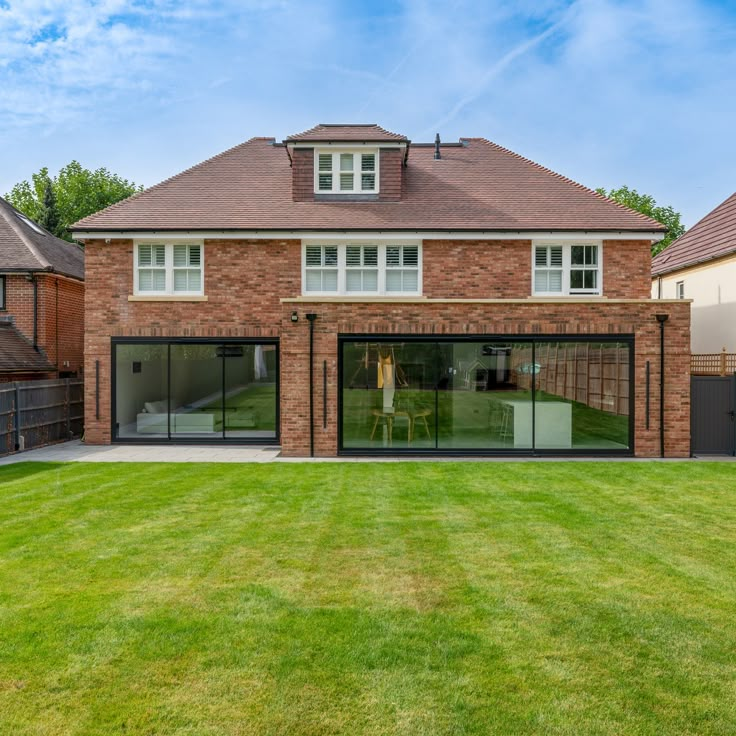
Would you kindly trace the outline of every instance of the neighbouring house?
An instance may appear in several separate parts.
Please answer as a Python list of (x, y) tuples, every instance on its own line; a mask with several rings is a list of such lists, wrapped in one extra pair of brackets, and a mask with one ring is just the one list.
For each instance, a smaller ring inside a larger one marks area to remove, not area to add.
[(716, 353), (725, 348), (728, 353), (736, 353), (736, 193), (734, 193), (652, 260), (652, 297), (660, 299), (687, 299), (692, 301), (691, 349), (693, 353)]
[(0, 197), (0, 382), (78, 376), (83, 371), (84, 311), (84, 251), (80, 246), (55, 237)]
[[(465, 138), (456, 143), (419, 144), (375, 125), (322, 125), (282, 140), (254, 138), (74, 225), (75, 236), (86, 244), (86, 441), (97, 443), (123, 442), (278, 443), (288, 456), (355, 454), (600, 454), (685, 456), (689, 454), (689, 303), (650, 299), (651, 243), (663, 237), (662, 225), (483, 138)], [(659, 376), (663, 363), (666, 380), (663, 434), (659, 422)]]

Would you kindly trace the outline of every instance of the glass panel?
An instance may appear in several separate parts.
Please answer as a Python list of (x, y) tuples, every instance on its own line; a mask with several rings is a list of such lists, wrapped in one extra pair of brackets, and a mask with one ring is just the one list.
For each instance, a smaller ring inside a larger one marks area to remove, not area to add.
[(224, 362), (225, 383), (224, 420), (226, 438), (273, 439), (276, 435), (277, 402), (276, 385), (277, 363), (275, 345), (225, 345), (221, 348)]
[(319, 190), (324, 190), (331, 191), (332, 187), (332, 174), (319, 174), (318, 181)]
[(562, 292), (562, 271), (550, 271), (548, 274), (548, 292)]
[(585, 254), (584, 256), (585, 246), (571, 246), (571, 265), (583, 265), (585, 262)]
[(338, 280), (337, 275), (337, 270), (332, 270), (328, 271), (323, 271), (323, 291), (327, 292), (330, 291), (337, 291), (337, 284)]
[(306, 251), (306, 266), (318, 266), (322, 265), (322, 248), (319, 246), (307, 246)]
[(375, 171), (375, 154), (362, 154), (361, 161), (362, 172), (371, 172)]
[(344, 191), (349, 191), (353, 190), (353, 174), (349, 174), (341, 173), (340, 176), (340, 189)]
[(361, 179), (361, 186), (363, 190), (375, 190), (375, 174), (362, 174)]
[(336, 266), (338, 259), (338, 251), (336, 246), (326, 246), (324, 249), (324, 265), (329, 266)]
[(408, 266), (418, 266), (418, 248), (415, 246), (404, 246), (402, 249), (403, 261), (403, 265)]
[(222, 412), (222, 347), (211, 344), (172, 344), (170, 348), (171, 363), (170, 422), (171, 439), (204, 438), (221, 438), (223, 429)]
[(418, 272), (411, 270), (407, 270), (403, 272), (403, 292), (418, 292)]
[(346, 273), (346, 287), (347, 291), (362, 291), (362, 280), (361, 276), (362, 272), (359, 270), (348, 270)]
[(535, 435), (537, 449), (570, 450), (629, 450), (629, 347), (627, 343), (615, 342), (594, 343), (580, 342), (541, 342), (536, 344), (536, 362), (539, 368), (537, 376)]
[(386, 256), (387, 266), (400, 266), (400, 247), (396, 246), (387, 246), (386, 251)]
[(349, 172), (353, 171), (353, 165), (354, 159), (353, 154), (348, 153), (344, 153), (340, 155), (340, 172)]
[(346, 249), (346, 266), (357, 266), (361, 265), (361, 246), (348, 246)]
[(150, 266), (152, 263), (152, 253), (150, 245), (140, 245), (138, 248), (138, 262), (140, 267)]
[(570, 274), (570, 289), (583, 289), (583, 271), (579, 270), (572, 270)]
[(188, 272), (188, 291), (201, 291), (201, 271), (197, 269), (190, 269)]
[(182, 267), (188, 265), (187, 245), (174, 245), (174, 267)]
[(187, 271), (182, 269), (174, 272), (174, 291), (188, 291), (188, 286)]
[(321, 291), (322, 278), (321, 277), (321, 272), (316, 270), (306, 270), (306, 286), (305, 290), (308, 292), (312, 291), (315, 292)]
[(378, 287), (378, 274), (377, 270), (363, 270), (363, 291), (377, 291)]
[(597, 290), (597, 271), (591, 269), (584, 272), (584, 288), (591, 290)]
[(550, 246), (550, 265), (554, 267), (562, 267), (562, 246)]
[(534, 284), (534, 291), (540, 293), (548, 291), (548, 276), (546, 271), (535, 271)]
[(402, 289), (402, 285), (401, 270), (388, 270), (386, 273), (386, 292), (400, 292)]
[(405, 449), (431, 449), (435, 447), (435, 391), (436, 343), (352, 342), (343, 344), (343, 374), (341, 378), (341, 387), (343, 399), (343, 444), (344, 448)]
[(332, 168), (332, 154), (319, 154), (319, 166), (318, 170), (321, 172), (330, 172)]
[(167, 345), (150, 343), (140, 344), (119, 344), (115, 346), (116, 375), (115, 380), (115, 423), (116, 437), (121, 438), (164, 439), (168, 437)]
[(377, 266), (378, 262), (378, 248), (374, 246), (364, 246), (363, 251), (363, 259), (364, 265), (371, 266)]
[(547, 266), (547, 247), (537, 246), (535, 249), (535, 265), (541, 267)]
[(484, 449), (506, 449), (527, 450), (532, 449), (531, 343), (475, 342), (440, 343), (439, 352), (441, 357), (440, 376), (438, 384), (438, 448), (463, 450)]

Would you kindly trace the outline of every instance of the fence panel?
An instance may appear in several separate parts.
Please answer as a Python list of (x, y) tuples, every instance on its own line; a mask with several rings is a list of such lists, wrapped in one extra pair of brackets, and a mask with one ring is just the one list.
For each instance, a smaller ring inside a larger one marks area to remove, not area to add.
[(29, 449), (81, 436), (83, 429), (83, 381), (79, 379), (58, 379), (0, 384), (0, 455), (18, 450)]
[(725, 347), (721, 353), (699, 354), (691, 354), (691, 375), (702, 375), (725, 376), (733, 374), (736, 370), (736, 353), (726, 353)]

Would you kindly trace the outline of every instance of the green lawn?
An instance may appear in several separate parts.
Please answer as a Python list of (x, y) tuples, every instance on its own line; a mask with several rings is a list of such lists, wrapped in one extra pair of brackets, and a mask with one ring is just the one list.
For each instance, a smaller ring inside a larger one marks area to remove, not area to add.
[(19, 464), (0, 468), (0, 734), (8, 736), (74, 734), (122, 735), (309, 734), (571, 734), (732, 734), (736, 732), (736, 465), (725, 463), (433, 463), (246, 465)]

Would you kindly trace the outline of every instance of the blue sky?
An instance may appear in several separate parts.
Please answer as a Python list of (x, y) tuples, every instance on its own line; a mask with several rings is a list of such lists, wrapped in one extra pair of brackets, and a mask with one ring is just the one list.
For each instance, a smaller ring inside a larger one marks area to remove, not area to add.
[(694, 0), (474, 0), (382, 2), (323, 0), (133, 0), (0, 0), (0, 194), (46, 164), (53, 173), (73, 158), (90, 168), (101, 166), (148, 186), (255, 135), (281, 138), (321, 122), (375, 122), (420, 141), (482, 135), (591, 187), (630, 185), (681, 211), (688, 227), (736, 190), (736, 1)]

